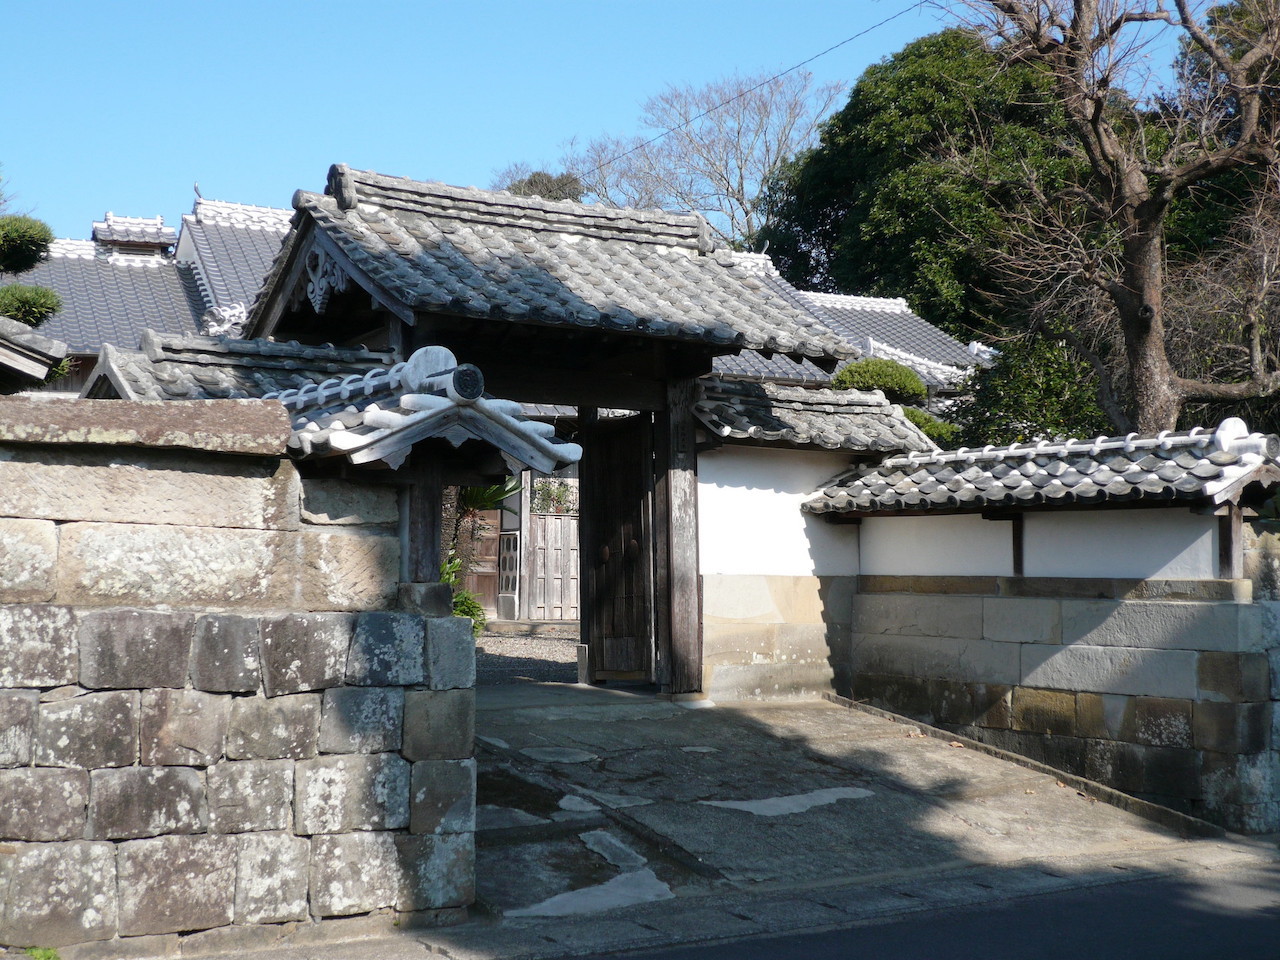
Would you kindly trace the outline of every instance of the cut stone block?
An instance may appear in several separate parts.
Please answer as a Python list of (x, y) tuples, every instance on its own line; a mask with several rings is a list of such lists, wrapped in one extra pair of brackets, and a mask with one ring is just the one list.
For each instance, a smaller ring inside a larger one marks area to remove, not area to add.
[(216, 836), (164, 836), (151, 839), (134, 840), (120, 844), (118, 856), (120, 916), (119, 931), (123, 937), (208, 929), (231, 923), (235, 891), (238, 842), (237, 838)]
[(1138, 697), (1133, 699), (1133, 731), (1127, 738), (1144, 745), (1166, 747), (1192, 747), (1192, 701), (1166, 698)]
[(470, 905), (475, 900), (475, 856), (474, 833), (441, 835), (397, 836), (396, 843), (401, 880), (395, 906), (400, 911), (429, 910)]
[(78, 649), (76, 639), (77, 616), (70, 607), (60, 606), (6, 604), (0, 606), (0, 649), (5, 653), (0, 659), (0, 687), (52, 687), (75, 682), (78, 668)]
[(415, 582), (399, 583), (398, 596), (398, 605), (404, 611), (436, 618), (452, 616), (452, 588), (447, 584), (436, 582), (419, 583)]
[(402, 873), (393, 833), (364, 832), (331, 836), (316, 836), (311, 841), (310, 876), (310, 907), (313, 915), (320, 917), (353, 915), (391, 906), (395, 903)]
[[(120, 451), (106, 446), (98, 449), (19, 449), (0, 460), (0, 513), (65, 521), (96, 521), (134, 523), (144, 517), (148, 523), (203, 527), (282, 528), (297, 525), (298, 487), (296, 469), (288, 460), (239, 457), (213, 457), (181, 452)], [(192, 460), (199, 458), (198, 469), (192, 469)]]
[(65, 603), (148, 607), (165, 603), (177, 607), (289, 608), (295, 604), (297, 534), (251, 530), (169, 526), (132, 523), (69, 523), (61, 528), (58, 595)]
[(1075, 734), (1076, 722), (1076, 697), (1074, 693), (1060, 691), (1018, 688), (1013, 691), (1012, 704), (1012, 730), (1058, 736), (1071, 736)]
[(34, 754), (38, 766), (60, 766), (90, 769), (133, 765), (138, 759), (139, 695), (137, 691), (111, 691), (84, 695), (70, 699), (39, 704)]
[(475, 713), (475, 688), (446, 690), (411, 690), (405, 692), (404, 734), (402, 752), (409, 760), (461, 759), (472, 757), (474, 750)]
[(424, 676), (425, 634), (424, 617), (409, 613), (374, 612), (357, 615), (346, 667), (347, 683), (374, 686), (413, 685), (422, 683)]
[(317, 693), (267, 698), (259, 697), (237, 698), (233, 700), (227, 739), (226, 754), (229, 759), (304, 759), (316, 756), (318, 750), (321, 709), (321, 695)]
[(473, 833), (475, 829), (476, 761), (469, 760), (436, 760), (414, 763), (412, 769), (410, 807), (411, 812), (410, 831), (415, 834), (440, 834)]
[(42, 768), (29, 769), (0, 770), (0, 839), (23, 841), (52, 841), (80, 839), (84, 837), (89, 790), (89, 775), (86, 771)]
[(181, 767), (132, 767), (128, 768), (92, 771), (88, 827), (90, 839), (117, 839), (142, 838), (170, 834), (197, 834), (207, 830), (208, 815), (203, 778), (197, 770)]
[(378, 754), (370, 756), (346, 756), (324, 757), (298, 762), (295, 769), (295, 833), (306, 835), (361, 830), (386, 830), (406, 827), (409, 823), (409, 764), (396, 754)]
[(1022, 645), (1023, 681), (1025, 685), (1052, 689), (1190, 699), (1196, 698), (1197, 654), (1193, 651), (1124, 648), (1080, 645), (1059, 646)]
[(1240, 605), (1227, 603), (1163, 602), (1157, 601), (1063, 600), (1062, 605), (1062, 643), (1141, 648), (1236, 651), (1241, 645)]
[(110, 939), (117, 934), (116, 852), (114, 844), (74, 841), (63, 843), (20, 845), (14, 853), (0, 927), (0, 943), (18, 947), (54, 948), (84, 942)]
[(475, 644), (471, 621), (465, 617), (426, 618), (426, 685), (432, 690), (466, 688), (475, 686)]
[(321, 753), (360, 754), (377, 753), (401, 749), (404, 707), (404, 691), (398, 687), (340, 687), (324, 691), (320, 739)]
[(345, 614), (326, 613), (292, 615), (263, 619), (261, 627), (261, 653), (263, 677), (266, 694), (270, 697), (337, 686), (342, 682), (352, 634), (353, 618)]
[[(0, 517), (0, 602), (45, 602), (53, 599), (56, 591), (57, 536), (55, 524), (49, 521)], [(3, 461), (0, 459), (0, 474), (3, 474)]]
[(142, 691), (141, 698), (140, 742), (140, 762), (145, 766), (207, 766), (217, 762), (224, 754), (231, 700), (230, 696), (220, 696), (199, 691), (159, 689)]
[(1269, 656), (1262, 653), (1235, 653), (1207, 652), (1200, 655), (1198, 666), (1198, 683), (1200, 699), (1221, 702), (1248, 702), (1268, 699), (1271, 684)]
[(977, 639), (983, 636), (983, 597), (971, 597), (887, 594), (864, 594), (853, 597), (852, 633), (857, 634), (875, 634), (900, 636)]
[(258, 831), (289, 830), (292, 826), (292, 808), (294, 788), (293, 763), (288, 760), (265, 760), (220, 763), (206, 770), (211, 833), (225, 834)]
[(27, 766), (32, 760), (39, 695), (35, 690), (0, 690), (0, 767)]
[(302, 587), (302, 607), (315, 610), (385, 610), (394, 604), (398, 592), (400, 557), (400, 541), (397, 535), (352, 530), (340, 532), (302, 532), (303, 556), (300, 580)]
[(80, 684), (89, 688), (123, 689), (153, 687), (181, 688), (185, 686), (194, 625), (193, 614), (178, 612), (163, 612), (129, 609), (113, 609), (90, 612), (82, 615), (78, 635), (80, 651)]
[(259, 618), (231, 615), (207, 615), (199, 618), (196, 623), (190, 666), (190, 680), (196, 689), (212, 692), (230, 692), (253, 693), (259, 689), (261, 679), (258, 655), (259, 639)]
[(397, 491), (393, 488), (384, 486), (360, 485), (348, 480), (331, 480), (309, 479), (302, 482), (302, 496), (301, 515), (304, 522), (320, 525), (393, 525), (399, 522)]
[(1062, 641), (1061, 605), (1057, 600), (1047, 599), (988, 597), (982, 599), (983, 636), (987, 639), (1004, 642), (1056, 644)]
[(306, 839), (282, 833), (253, 833), (242, 836), (238, 855), (234, 907), (234, 919), (237, 924), (266, 924), (305, 920), (308, 915), (308, 873), (311, 843)]
[[(1017, 685), (1019, 678), (1019, 654), (1022, 649), (1035, 649), (1031, 646), (985, 640), (944, 637), (878, 635), (854, 634), (851, 646), (851, 664), (856, 671), (885, 675), (946, 679), (965, 682)], [(1060, 650), (1055, 646), (1045, 650)]]
[(1231, 703), (1199, 702), (1194, 705), (1194, 746), (1199, 749), (1229, 754), (1257, 753), (1267, 749), (1272, 717), (1272, 706), (1270, 702), (1241, 704)]

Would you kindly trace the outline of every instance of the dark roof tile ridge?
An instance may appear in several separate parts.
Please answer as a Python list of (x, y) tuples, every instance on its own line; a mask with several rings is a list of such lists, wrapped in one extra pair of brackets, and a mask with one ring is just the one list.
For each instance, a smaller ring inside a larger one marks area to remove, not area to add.
[(1064, 441), (1041, 440), (1024, 444), (1016, 442), (1006, 446), (987, 445), (981, 448), (964, 447), (948, 451), (940, 450), (925, 454), (911, 453), (885, 460), (878, 467), (964, 463), (991, 462), (1020, 457), (1030, 460), (1039, 457), (1058, 458), (1075, 455), (1097, 456), (1109, 452), (1161, 451), (1190, 448), (1222, 452), (1237, 456), (1276, 459), (1280, 454), (1280, 437), (1249, 431), (1240, 418), (1227, 418), (1213, 431), (1200, 426), (1181, 432), (1165, 430), (1153, 435), (1143, 435), (1133, 432), (1126, 435), (1100, 436), (1090, 441), (1071, 438)]
[(374, 351), (364, 346), (345, 348), (331, 344), (309, 345), (294, 341), (281, 342), (267, 339), (241, 339), (223, 336), (201, 336), (165, 335), (152, 330), (145, 330), (142, 335), (142, 351), (155, 361), (166, 360), (181, 360), (190, 353), (217, 353), (247, 357), (263, 357), (359, 363), (366, 361), (389, 367), (395, 358), (390, 352)]
[(590, 232), (591, 224), (608, 224), (611, 229), (643, 236), (648, 233), (677, 245), (676, 240), (692, 241), (707, 253), (714, 249), (709, 223), (700, 214), (671, 212), (659, 209), (617, 208), (604, 205), (518, 196), (507, 191), (494, 191), (473, 187), (460, 187), (436, 181), (424, 181), (347, 168), (342, 164), (331, 169), (327, 193), (338, 197), (339, 206), (347, 208), (360, 201), (375, 203), (380, 199), (399, 199), (413, 209), (415, 204), (433, 206), (432, 215), (475, 220), (475, 210), (452, 210), (458, 203), (478, 208), (501, 221), (517, 220), (528, 221), (519, 225), (536, 230), (536, 219), (548, 219), (551, 228), (560, 227), (567, 232)]

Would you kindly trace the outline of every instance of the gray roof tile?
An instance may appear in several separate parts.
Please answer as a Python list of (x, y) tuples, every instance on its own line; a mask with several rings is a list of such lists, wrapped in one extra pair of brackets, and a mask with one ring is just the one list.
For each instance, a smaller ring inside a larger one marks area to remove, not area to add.
[(699, 216), (582, 205), (421, 182), (335, 167), (330, 173), (329, 196), (299, 191), (293, 204), (357, 268), (408, 309), (473, 317), (602, 329), (630, 334), (801, 355), (828, 360), (851, 356), (850, 348), (816, 319), (767, 288), (759, 278), (735, 265), (729, 250), (715, 250), (706, 221)]
[(178, 257), (196, 264), (196, 274), (208, 303), (212, 306), (223, 307), (238, 303), (248, 306), (253, 302), (288, 230), (293, 211), (200, 199), (196, 201), (192, 214), (184, 215), (182, 221), (182, 239)]
[(839, 391), (785, 386), (768, 382), (750, 382), (710, 376), (699, 380), (700, 395), (694, 406), (695, 415), (717, 436), (790, 443), (796, 445), (881, 453), (936, 450), (935, 445), (879, 392)]
[(1185, 433), (1166, 432), (1156, 436), (1100, 437), (1092, 441), (1071, 441), (909, 454), (858, 467), (832, 481), (820, 495), (803, 506), (810, 513), (861, 514), (921, 510), (977, 510), (1034, 505), (1100, 504), (1107, 502), (1201, 500), (1220, 502), (1237, 498), (1247, 483), (1280, 483), (1280, 437), (1250, 433), (1242, 421), (1231, 417), (1213, 431), (1197, 428)]
[(141, 352), (125, 351), (106, 345), (84, 391), (86, 396), (102, 396), (108, 381), (122, 400), (224, 399), (259, 398), (273, 392), (302, 387), (337, 377), (361, 376), (376, 368), (391, 368), (394, 356), (358, 348), (339, 348), (220, 337), (173, 337), (147, 331), (141, 339)]
[(5, 388), (29, 386), (32, 379), (39, 380), (47, 376), (50, 369), (68, 353), (66, 344), (43, 335), (25, 324), (4, 316), (0, 316), (0, 385)]
[(104, 342), (133, 348), (148, 328), (168, 334), (194, 334), (205, 307), (190, 267), (159, 256), (96, 256), (91, 241), (55, 241), (49, 259), (19, 276), (0, 276), (0, 282), (16, 281), (49, 287), (63, 299), (63, 308), (41, 327), (41, 334), (65, 342), (73, 354), (96, 353)]
[(165, 226), (162, 217), (146, 218), (119, 216), (108, 212), (103, 221), (94, 221), (92, 231), (92, 238), (96, 241), (107, 244), (140, 246), (161, 248), (171, 246), (177, 242), (177, 235), (173, 228)]

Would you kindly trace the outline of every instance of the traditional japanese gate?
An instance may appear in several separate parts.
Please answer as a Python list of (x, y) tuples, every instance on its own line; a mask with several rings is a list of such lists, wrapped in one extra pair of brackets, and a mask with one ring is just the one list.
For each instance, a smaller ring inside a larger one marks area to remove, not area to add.
[(581, 492), (580, 521), (584, 544), (590, 545), (579, 556), (584, 600), (581, 625), (583, 641), (589, 646), (589, 669), (592, 680), (627, 679), (650, 681), (656, 679), (655, 634), (653, 500), (653, 416), (645, 412), (627, 418), (584, 423), (584, 457), (580, 464)]

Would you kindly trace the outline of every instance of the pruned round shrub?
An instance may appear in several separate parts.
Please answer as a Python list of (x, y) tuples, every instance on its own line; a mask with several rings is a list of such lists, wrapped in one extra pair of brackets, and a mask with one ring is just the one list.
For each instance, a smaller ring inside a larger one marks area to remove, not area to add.
[(20, 273), (30, 270), (44, 259), (53, 238), (52, 230), (44, 222), (24, 215), (0, 215), (0, 271), (11, 273)]
[(954, 448), (958, 442), (960, 434), (960, 428), (956, 425), (942, 420), (925, 411), (912, 407), (904, 407), (903, 412), (907, 419), (917, 426), (929, 439), (944, 449)]
[(62, 305), (62, 301), (58, 294), (48, 288), (22, 284), (8, 284), (0, 288), (0, 316), (5, 316), (33, 327), (38, 326), (58, 311)]
[(889, 400), (895, 403), (920, 403), (926, 398), (927, 392), (922, 379), (908, 367), (891, 360), (880, 358), (868, 358), (850, 363), (840, 370), (832, 379), (832, 388), (837, 389), (852, 389), (864, 391), (881, 390)]

